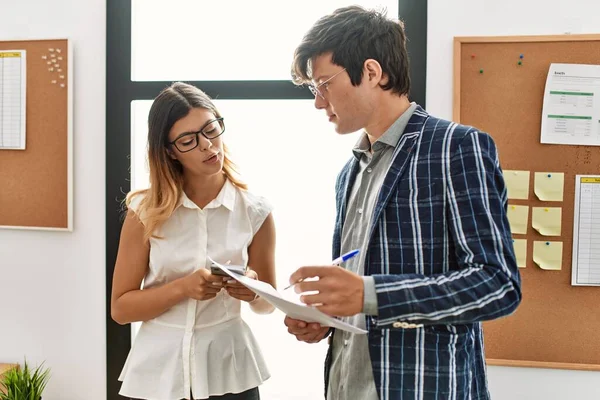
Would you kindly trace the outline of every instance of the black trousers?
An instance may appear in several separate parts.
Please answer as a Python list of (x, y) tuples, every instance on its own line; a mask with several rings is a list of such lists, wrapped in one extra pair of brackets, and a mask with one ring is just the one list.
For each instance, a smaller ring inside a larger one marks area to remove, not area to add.
[[(204, 400), (260, 400), (260, 396), (258, 388), (254, 388), (240, 393), (232, 394), (228, 394), (217, 396), (211, 396), (207, 399), (201, 399)], [(201, 400), (200, 398), (196, 400)]]

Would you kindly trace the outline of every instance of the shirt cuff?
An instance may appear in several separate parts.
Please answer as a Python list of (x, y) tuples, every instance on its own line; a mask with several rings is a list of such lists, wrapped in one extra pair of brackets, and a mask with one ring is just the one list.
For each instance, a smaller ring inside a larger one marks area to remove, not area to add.
[(362, 312), (367, 315), (378, 315), (378, 306), (377, 297), (375, 289), (375, 282), (373, 276), (363, 276), (364, 291), (363, 308)]

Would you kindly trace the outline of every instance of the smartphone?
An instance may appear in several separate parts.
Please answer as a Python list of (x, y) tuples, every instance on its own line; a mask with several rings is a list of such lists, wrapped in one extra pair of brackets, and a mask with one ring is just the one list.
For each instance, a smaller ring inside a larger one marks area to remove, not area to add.
[[(231, 271), (239, 275), (245, 275), (246, 269), (247, 268), (243, 266), (231, 265), (226, 265), (227, 268)], [(211, 274), (215, 275), (224, 276), (228, 276), (227, 274), (213, 264), (211, 264)]]

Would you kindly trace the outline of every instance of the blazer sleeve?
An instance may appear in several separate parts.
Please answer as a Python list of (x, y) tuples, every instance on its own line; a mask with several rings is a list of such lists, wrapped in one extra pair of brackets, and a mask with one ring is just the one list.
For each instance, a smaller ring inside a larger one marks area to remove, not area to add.
[(498, 318), (512, 313), (521, 301), (521, 283), (513, 248), (511, 234), (506, 212), (507, 204), (507, 193), (495, 144), (489, 135), (472, 129), (467, 132), (444, 165), (447, 182), (446, 201), (448, 231), (454, 246), (458, 270), (430, 276), (416, 274), (396, 275), (373, 275), (378, 302), (378, 317), (373, 317), (374, 326), (384, 328), (395, 322), (414, 324), (465, 324)]

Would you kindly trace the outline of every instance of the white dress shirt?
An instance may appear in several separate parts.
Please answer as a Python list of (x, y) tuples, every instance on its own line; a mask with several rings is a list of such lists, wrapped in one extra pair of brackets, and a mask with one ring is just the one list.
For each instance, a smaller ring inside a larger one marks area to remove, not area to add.
[[(259, 385), (270, 376), (255, 338), (240, 315), (241, 302), (221, 290), (215, 298), (203, 302), (188, 298), (156, 318), (142, 323), (119, 379), (123, 381), (120, 394), (127, 397), (155, 400), (172, 400), (189, 399), (190, 390), (196, 400), (215, 395), (242, 392)], [(184, 194), (173, 214), (155, 234), (164, 239), (150, 238), (149, 269), (144, 279), (144, 288), (159, 286), (190, 274), (201, 268), (210, 268), (209, 256), (217, 262), (246, 266), (248, 261), (248, 246), (271, 210), (271, 206), (262, 198), (240, 189), (227, 180), (217, 197), (202, 210)], [(143, 195), (138, 195), (131, 202), (130, 207), (135, 213)]]

